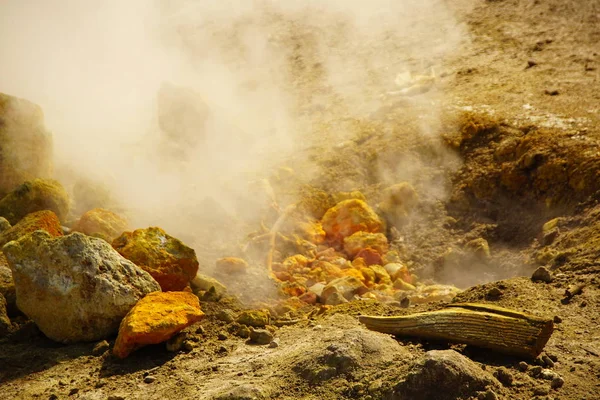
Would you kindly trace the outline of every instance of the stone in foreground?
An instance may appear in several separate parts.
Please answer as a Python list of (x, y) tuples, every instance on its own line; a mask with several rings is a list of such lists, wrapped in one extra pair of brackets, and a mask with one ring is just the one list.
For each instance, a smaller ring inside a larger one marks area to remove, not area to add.
[(199, 264), (194, 250), (175, 238), (169, 235), (159, 227), (151, 227), (146, 229), (139, 229), (132, 232), (125, 232), (113, 241), (112, 245), (119, 253), (149, 273), (160, 285), (163, 291), (180, 291), (186, 288), (197, 274)]
[(122, 319), (136, 303), (141, 298), (148, 293), (161, 290), (159, 286), (149, 274), (121, 256), (107, 243), (103, 240), (86, 236), (80, 233), (55, 238), (45, 231), (37, 231), (16, 241), (9, 242), (3, 249), (13, 274), (18, 308), (37, 324), (40, 330), (51, 339), (64, 343), (100, 340), (116, 332)]
[(121, 323), (118, 336), (112, 353), (119, 358), (125, 358), (133, 351), (146, 345), (160, 343), (166, 341), (186, 327), (202, 319), (204, 315), (200, 308), (199, 301), (195, 295), (187, 292), (155, 292), (148, 295), (141, 300), (134, 306)]

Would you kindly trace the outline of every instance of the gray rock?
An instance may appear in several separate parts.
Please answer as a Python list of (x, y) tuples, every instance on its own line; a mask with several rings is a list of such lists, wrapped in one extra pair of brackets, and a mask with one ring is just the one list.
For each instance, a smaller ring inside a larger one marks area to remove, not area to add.
[(101, 340), (117, 332), (121, 320), (139, 299), (151, 292), (160, 291), (160, 286), (149, 274), (117, 253), (106, 241), (79, 233), (54, 238), (45, 231), (37, 231), (16, 241), (10, 242), (4, 246), (3, 251), (7, 258), (14, 277), (18, 308), (37, 324), (41, 331), (51, 339), (64, 343)]
[(269, 344), (269, 348), (275, 348), (279, 347), (280, 343), (280, 340), (278, 338), (274, 338)]
[(250, 333), (250, 340), (251, 342), (256, 344), (263, 345), (269, 344), (273, 341), (273, 336), (268, 330), (264, 329), (252, 329)]
[(345, 303), (348, 303), (348, 300), (340, 293), (336, 291), (330, 294), (329, 295), (325, 303), (327, 305), (337, 305)]
[(230, 309), (223, 309), (218, 312), (217, 317), (218, 320), (228, 323), (235, 321), (236, 316), (234, 312)]
[(225, 286), (217, 280), (211, 277), (201, 274), (197, 274), (190, 283), (195, 294), (199, 295), (198, 291), (208, 292), (213, 288), (215, 296), (219, 297), (219, 298), (224, 296), (227, 290)]
[(531, 279), (535, 282), (539, 281), (548, 283), (552, 282), (553, 278), (551, 273), (547, 268), (542, 266), (542, 267), (537, 268), (532, 275)]
[[(373, 332), (360, 328), (346, 329), (342, 332), (336, 333), (333, 341), (324, 339), (333, 333), (328, 330), (325, 336), (323, 332), (324, 327), (315, 331), (316, 340), (312, 342), (310, 348), (304, 353), (296, 357), (296, 364), (292, 369), (311, 384), (318, 385), (339, 376), (350, 374), (357, 370), (387, 363), (395, 359), (409, 359), (412, 355), (388, 335)], [(285, 346), (283, 350), (296, 351), (289, 348)]]
[(335, 279), (328, 283), (323, 289), (320, 298), (322, 303), (327, 304), (328, 298), (332, 294), (337, 292), (343, 296), (344, 298), (348, 300), (352, 299), (355, 294), (361, 295), (367, 292), (368, 290), (360, 280), (354, 277), (348, 276)]
[(446, 400), (476, 396), (476, 392), (484, 390), (495, 381), (490, 375), (469, 359), (453, 350), (433, 350), (426, 353), (425, 356), (412, 365), (407, 376), (394, 389), (394, 399), (411, 399), (418, 400), (433, 399)]

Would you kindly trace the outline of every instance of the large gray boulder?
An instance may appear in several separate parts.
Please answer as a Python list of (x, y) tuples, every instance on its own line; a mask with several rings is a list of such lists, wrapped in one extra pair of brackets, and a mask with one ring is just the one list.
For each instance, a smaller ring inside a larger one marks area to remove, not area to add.
[(25, 181), (35, 178), (49, 178), (52, 173), (52, 135), (45, 129), (43, 112), (39, 106), (26, 100), (0, 93), (0, 172), (0, 198)]
[(106, 241), (79, 233), (75, 233), (62, 237), (53, 237), (45, 231), (37, 231), (18, 240), (7, 243), (3, 248), (13, 274), (18, 308), (38, 325), (40, 330), (48, 337), (58, 342), (67, 343), (83, 341), (97, 341), (117, 332), (121, 320), (136, 303), (140, 299), (150, 292), (160, 291), (160, 286), (149, 274), (117, 253)]

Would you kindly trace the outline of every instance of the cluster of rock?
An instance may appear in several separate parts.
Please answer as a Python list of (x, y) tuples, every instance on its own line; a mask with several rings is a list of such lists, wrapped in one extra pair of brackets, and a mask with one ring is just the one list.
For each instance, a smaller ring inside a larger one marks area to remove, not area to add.
[[(140, 346), (165, 341), (187, 326), (203, 318), (198, 298), (192, 294), (189, 285), (199, 269), (195, 251), (161, 229), (154, 227), (127, 232), (127, 220), (111, 211), (100, 208), (89, 209), (73, 224), (68, 224), (71, 201), (64, 187), (58, 182), (48, 178), (51, 174), (51, 137), (43, 127), (43, 117), (38, 107), (26, 101), (0, 94), (0, 135), (3, 154), (19, 153), (19, 157), (2, 158), (3, 177), (0, 185), (0, 247), (0, 337), (15, 329), (10, 318), (23, 314), (34, 322), (47, 337), (62, 343), (102, 340), (119, 332), (113, 354), (123, 358)], [(23, 140), (30, 140), (30, 146), (24, 144)]]
[[(319, 219), (292, 214), (279, 232), (274, 233), (286, 239), (279, 242), (283, 253), (290, 243), (299, 251), (272, 264), (273, 276), (281, 282), (283, 291), (309, 304), (319, 303), (329, 305), (335, 305), (355, 299), (374, 299), (385, 302), (418, 303), (441, 300), (450, 300), (460, 291), (452, 286), (419, 284), (396, 250), (392, 250), (387, 235), (386, 220), (398, 220), (407, 216), (409, 208), (414, 206), (417, 197), (413, 188), (405, 182), (387, 189), (384, 201), (378, 206), (380, 214), (375, 212), (358, 192), (353, 194), (354, 198), (343, 199), (325, 211)], [(233, 268), (229, 266), (232, 262), (221, 261), (217, 266), (217, 272), (227, 268), (230, 274), (243, 273), (243, 268)]]

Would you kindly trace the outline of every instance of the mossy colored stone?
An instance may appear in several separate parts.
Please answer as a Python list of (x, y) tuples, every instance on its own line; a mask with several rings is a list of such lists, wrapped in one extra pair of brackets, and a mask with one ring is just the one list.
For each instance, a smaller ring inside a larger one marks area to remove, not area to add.
[(132, 232), (125, 232), (113, 241), (112, 245), (120, 254), (146, 271), (159, 283), (163, 291), (177, 291), (184, 290), (197, 273), (199, 264), (194, 250), (179, 240), (169, 235), (159, 227), (151, 227), (146, 229), (139, 229)]
[(270, 317), (269, 312), (264, 310), (248, 310), (241, 312), (237, 319), (237, 323), (244, 325), (261, 328), (269, 325)]
[(47, 179), (36, 179), (26, 182), (19, 186), (0, 201), (0, 216), (4, 217), (13, 225), (27, 215), (33, 212), (45, 210), (53, 211), (61, 221), (64, 221), (69, 209), (69, 198), (67, 193), (63, 187), (58, 181)]
[(126, 219), (111, 211), (100, 208), (95, 208), (83, 214), (77, 223), (72, 227), (73, 231), (78, 231), (90, 236), (100, 237), (110, 243), (128, 228), (128, 223)]
[(155, 292), (147, 295), (132, 308), (122, 321), (119, 328), (119, 333), (112, 353), (119, 358), (125, 358), (133, 351), (145, 345), (161, 343), (166, 341), (186, 327), (202, 319), (205, 315), (201, 310), (198, 298), (193, 294), (186, 292)]
[(0, 233), (0, 247), (13, 240), (16, 240), (24, 236), (37, 230), (43, 230), (47, 232), (52, 236), (56, 237), (63, 236), (62, 226), (60, 221), (54, 212), (47, 210), (27, 214), (28, 215), (23, 218), (14, 226)]

